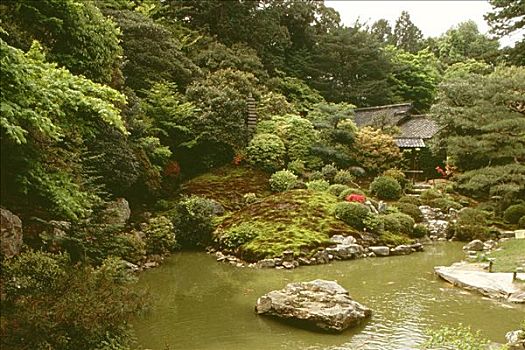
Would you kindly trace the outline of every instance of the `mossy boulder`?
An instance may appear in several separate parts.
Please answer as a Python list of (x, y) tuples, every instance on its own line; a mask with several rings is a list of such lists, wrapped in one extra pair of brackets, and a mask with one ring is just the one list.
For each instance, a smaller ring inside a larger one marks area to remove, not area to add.
[[(257, 261), (265, 258), (280, 257), (285, 250), (292, 250), (295, 256), (312, 256), (319, 248), (329, 246), (333, 243), (328, 239), (333, 235), (354, 236), (360, 239), (360, 233), (334, 217), (334, 208), (338, 201), (337, 197), (327, 192), (304, 190), (292, 190), (274, 194), (231, 214), (223, 220), (215, 232), (216, 242), (233, 241), (227, 237), (234, 237), (239, 244), (234, 247), (233, 252), (246, 261)], [(242, 231), (242, 240), (236, 239)]]

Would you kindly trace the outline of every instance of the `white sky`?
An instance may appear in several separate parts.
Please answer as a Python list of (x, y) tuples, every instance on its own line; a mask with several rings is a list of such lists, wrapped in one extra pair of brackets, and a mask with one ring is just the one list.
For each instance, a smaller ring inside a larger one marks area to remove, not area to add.
[[(397, 19), (403, 10), (408, 11), (412, 21), (416, 26), (420, 28), (425, 36), (438, 36), (444, 33), (451, 27), (467, 20), (474, 20), (478, 25), (478, 27), (482, 33), (488, 33), (489, 28), (482, 16), (492, 9), (488, 1), (479, 0), (463, 1), (458, 0), (440, 1), (370, 1), (325, 1), (325, 5), (336, 9), (340, 14), (343, 23), (348, 26), (352, 26), (358, 18), (361, 22), (371, 24), (377, 20), (383, 18), (387, 19), (393, 28)], [(501, 46), (513, 45), (514, 42), (519, 40), (525, 35), (521, 32), (508, 37), (500, 39)]]

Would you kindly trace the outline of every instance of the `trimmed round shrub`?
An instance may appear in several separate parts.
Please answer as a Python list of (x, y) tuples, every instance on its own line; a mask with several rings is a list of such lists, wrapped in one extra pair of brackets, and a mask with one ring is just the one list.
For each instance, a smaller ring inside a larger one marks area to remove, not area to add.
[(346, 185), (351, 185), (355, 179), (355, 177), (347, 170), (339, 170), (335, 175), (332, 183)]
[(211, 242), (212, 233), (214, 229), (213, 218), (216, 211), (216, 202), (202, 197), (194, 196), (184, 198), (178, 203), (171, 219), (174, 225), (178, 243), (185, 247), (193, 248), (199, 246), (204, 247)]
[(320, 180), (324, 179), (323, 174), (319, 171), (313, 171), (308, 175), (308, 179), (309, 181)]
[(228, 229), (226, 233), (220, 238), (219, 242), (222, 247), (230, 249), (234, 249), (254, 239), (259, 234), (259, 230), (250, 223), (242, 223), (229, 229)]
[(390, 200), (395, 200), (399, 198), (401, 194), (402, 190), (401, 186), (394, 178), (387, 176), (379, 176), (374, 179), (370, 186), (371, 193), (381, 199)]
[(256, 134), (250, 142), (246, 150), (247, 159), (250, 164), (268, 171), (274, 171), (283, 167), (286, 154), (286, 149), (284, 143), (278, 136), (271, 134)]
[(304, 161), (300, 160), (294, 160), (290, 162), (289, 161), (287, 168), (290, 171), (299, 176), (303, 176), (304, 175), (306, 170)]
[(362, 204), (353, 202), (341, 202), (336, 205), (334, 211), (335, 217), (343, 221), (347, 224), (357, 229), (362, 229), (365, 227), (364, 222), (370, 212), (369, 208)]
[(441, 209), (443, 211), (447, 211), (452, 208), (458, 210), (464, 207), (461, 204), (449, 199), (445, 198), (436, 198), (429, 201), (428, 200), (428, 204), (430, 207), (437, 208)]
[(465, 208), (460, 211), (458, 215), (457, 223), (460, 225), (487, 225), (487, 213), (478, 209), (470, 208)]
[(349, 187), (345, 185), (341, 184), (332, 184), (334, 185), (330, 185), (328, 189), (328, 192), (336, 196), (338, 196), (344, 191), (348, 189), (349, 189)]
[(509, 206), (504, 212), (503, 216), (505, 221), (512, 224), (517, 224), (522, 217), (525, 216), (525, 204), (517, 204)]
[(519, 219), (518, 224), (518, 228), (523, 229), (525, 229), (525, 216), (523, 216)]
[(337, 174), (338, 170), (333, 164), (327, 164), (321, 169), (321, 173), (322, 173), (324, 179), (332, 183), (334, 180), (335, 175)]
[(394, 168), (387, 170), (383, 172), (382, 176), (388, 176), (393, 178), (400, 184), (402, 188), (406, 188), (407, 180), (405, 175), (401, 170)]
[(327, 191), (330, 186), (329, 182), (325, 180), (313, 180), (315, 181), (310, 181), (306, 183), (307, 189), (315, 191)]
[[(414, 219), (408, 215), (403, 213), (393, 213), (384, 215), (385, 225), (385, 230), (391, 232), (398, 233), (411, 234), (413, 230), (415, 223)], [(396, 230), (392, 228), (399, 228)], [(389, 226), (390, 223), (393, 226)]]
[(443, 196), (443, 194), (438, 190), (430, 188), (422, 192), (421, 191), (420, 197), (422, 201), (429, 201), (438, 198), (442, 198)]
[(447, 231), (447, 237), (451, 237), (456, 240), (463, 241), (467, 242), (475, 239), (479, 239), (484, 241), (490, 239), (491, 235), (490, 230), (486, 226), (473, 224), (474, 225), (463, 225), (458, 222), (448, 226)]
[(270, 177), (269, 184), (272, 191), (277, 192), (281, 192), (286, 191), (293, 188), (297, 181), (297, 176), (289, 170), (282, 170), (276, 172)]
[(420, 222), (423, 220), (423, 216), (421, 211), (418, 206), (410, 203), (408, 203), (399, 202), (394, 204), (394, 208), (395, 206), (400, 212), (408, 215), (412, 217), (416, 222)]
[(176, 249), (177, 243), (173, 224), (166, 216), (159, 216), (150, 219), (146, 225), (142, 230), (144, 234), (144, 240), (146, 244), (146, 252), (149, 254), (158, 254), (162, 255), (170, 252)]
[(365, 195), (365, 194), (362, 190), (354, 188), (348, 188), (340, 193), (338, 197), (343, 200), (348, 196), (352, 194)]
[(421, 238), (429, 235), (430, 233), (429, 229), (424, 225), (420, 224), (416, 224), (414, 227), (412, 232), (409, 236), (409, 237), (414, 238)]
[(407, 203), (412, 204), (418, 206), (422, 205), (420, 198), (415, 196), (403, 196), (397, 201), (400, 203)]
[(367, 216), (363, 223), (367, 232), (370, 232), (374, 233), (379, 234), (384, 231), (385, 223), (382, 216), (370, 212)]

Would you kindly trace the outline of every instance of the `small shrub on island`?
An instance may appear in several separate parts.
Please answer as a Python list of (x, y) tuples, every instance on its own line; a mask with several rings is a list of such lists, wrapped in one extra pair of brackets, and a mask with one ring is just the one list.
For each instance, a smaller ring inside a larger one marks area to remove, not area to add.
[(333, 179), (333, 183), (338, 184), (347, 185), (351, 185), (355, 179), (355, 177), (347, 170), (339, 170), (335, 175)]
[(284, 161), (286, 154), (286, 149), (284, 143), (278, 136), (271, 134), (266, 134), (256, 134), (250, 142), (246, 150), (248, 163), (252, 165), (268, 171), (274, 171), (284, 166)]
[(518, 224), (521, 218), (525, 216), (525, 204), (521, 203), (522, 204), (517, 204), (509, 206), (504, 212), (503, 216), (505, 221), (512, 224)]
[(402, 188), (406, 188), (407, 180), (405, 175), (401, 170), (394, 168), (387, 170), (383, 172), (382, 176), (388, 176), (393, 178), (400, 184)]
[(334, 211), (335, 217), (343, 221), (347, 224), (357, 229), (361, 229), (365, 228), (364, 221), (368, 216), (370, 209), (364, 205), (359, 203), (353, 202), (341, 202), (336, 205)]
[(449, 199), (445, 198), (435, 198), (427, 202), (430, 207), (434, 208), (438, 208), (446, 212), (451, 209), (455, 209), (458, 210), (464, 207), (461, 204)]
[(159, 254), (161, 255), (166, 254), (176, 249), (177, 243), (173, 224), (166, 216), (159, 216), (157, 217), (151, 218), (142, 230), (144, 234), (144, 239), (146, 246), (146, 252), (149, 254)]
[(225, 234), (220, 237), (220, 246), (226, 248), (230, 249), (234, 249), (252, 240), (259, 235), (259, 230), (255, 226), (250, 223), (241, 223), (241, 224), (228, 229)]
[(313, 180), (315, 181), (310, 181), (306, 183), (307, 189), (315, 191), (327, 191), (330, 186), (329, 182), (325, 180)]
[(296, 183), (298, 178), (295, 174), (288, 170), (280, 170), (273, 174), (270, 178), (269, 183), (270, 187), (273, 192), (283, 192), (292, 189)]
[(420, 195), (420, 199), (425, 202), (431, 201), (431, 200), (444, 197), (443, 196), (443, 195), (439, 190), (433, 189), (432, 188), (422, 192)]
[(412, 233), (408, 236), (412, 238), (422, 238), (429, 235), (430, 233), (429, 229), (424, 225), (420, 224), (416, 224), (413, 229)]
[(397, 201), (400, 203), (407, 203), (412, 204), (418, 206), (420, 206), (422, 203), (419, 197), (413, 196), (403, 196)]
[(344, 191), (348, 190), (349, 188), (348, 186), (341, 184), (336, 184), (338, 183), (331, 185), (330, 185), (328, 189), (328, 192), (338, 197)]
[(379, 176), (374, 179), (375, 180), (371, 183), (370, 188), (371, 193), (381, 199), (390, 200), (394, 200), (398, 199), (401, 195), (402, 191), (401, 185), (394, 178), (387, 176)]
[(213, 220), (216, 207), (216, 202), (203, 197), (191, 196), (182, 199), (177, 205), (171, 219), (175, 227), (177, 240), (181, 246), (190, 248), (199, 246), (203, 247), (209, 244), (214, 227)]
[(423, 220), (423, 216), (421, 211), (417, 205), (409, 203), (398, 202), (398, 203), (393, 204), (400, 212), (408, 215), (412, 217), (416, 222), (420, 222)]

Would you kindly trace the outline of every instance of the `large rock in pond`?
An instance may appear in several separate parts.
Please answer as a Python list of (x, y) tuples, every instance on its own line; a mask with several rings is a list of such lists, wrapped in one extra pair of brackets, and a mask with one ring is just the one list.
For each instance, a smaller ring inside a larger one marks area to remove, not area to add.
[(371, 315), (371, 310), (352, 299), (344, 288), (334, 281), (318, 280), (307, 282), (289, 283), (284, 289), (271, 291), (258, 299), (255, 309), (258, 314), (264, 314), (274, 316), (288, 320), (297, 321), (302, 324), (319, 328), (326, 331), (341, 332), (349, 327), (357, 325)]
[(470, 241), (467, 245), (466, 244), (463, 248), (464, 250), (471, 251), (482, 251), (484, 248), (484, 243), (480, 240), (478, 239)]
[(5, 257), (11, 257), (17, 255), (20, 251), (23, 241), (22, 227), (22, 223), (19, 217), (10, 211), (6, 209), (0, 208), (0, 253)]
[(385, 246), (371, 246), (370, 248), (369, 246), (369, 251), (373, 252), (376, 256), (387, 256), (390, 254), (390, 250), (389, 247)]

